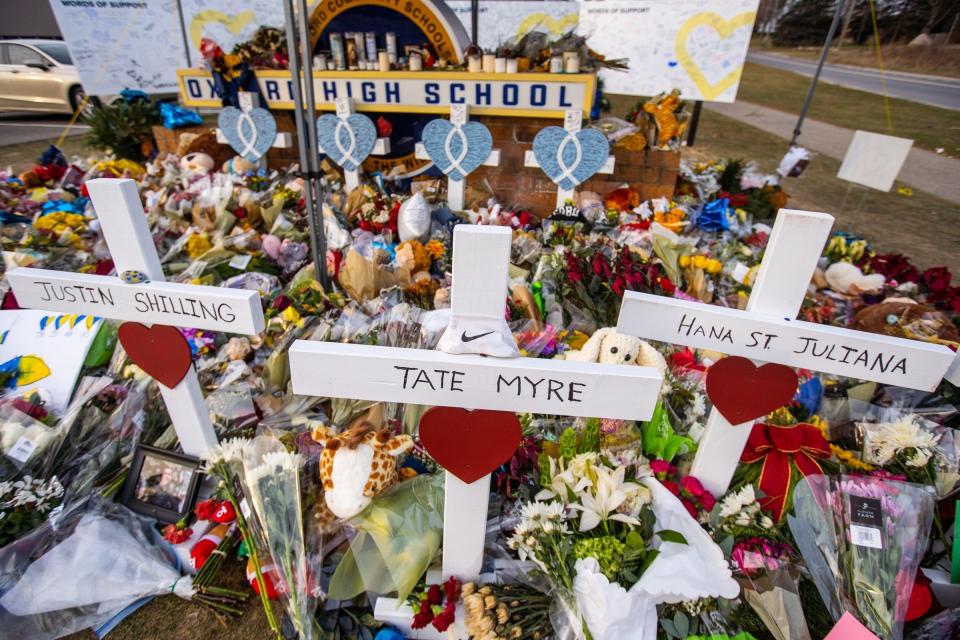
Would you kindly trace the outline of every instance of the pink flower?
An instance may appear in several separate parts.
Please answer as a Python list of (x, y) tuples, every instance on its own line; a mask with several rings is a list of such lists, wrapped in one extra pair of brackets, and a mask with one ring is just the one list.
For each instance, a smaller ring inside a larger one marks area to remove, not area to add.
[(650, 469), (659, 480), (664, 480), (667, 475), (671, 475), (676, 472), (677, 469), (664, 460), (657, 459), (650, 462)]
[(684, 490), (695, 497), (700, 497), (707, 493), (699, 480), (692, 476), (684, 476), (681, 480), (681, 484)]

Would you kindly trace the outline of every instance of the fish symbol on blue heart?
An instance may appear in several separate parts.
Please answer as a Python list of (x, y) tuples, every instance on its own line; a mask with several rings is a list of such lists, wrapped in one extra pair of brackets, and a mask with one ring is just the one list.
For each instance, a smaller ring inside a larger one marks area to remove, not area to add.
[(351, 114), (348, 118), (343, 118), (330, 114), (324, 114), (317, 119), (317, 125), (318, 140), (325, 154), (335, 163), (348, 171), (356, 171), (373, 150), (377, 137), (376, 125), (366, 116), (361, 114)]
[(536, 136), (533, 143), (533, 152), (538, 163), (545, 174), (562, 189), (571, 190), (594, 175), (606, 162), (609, 154), (609, 144), (605, 136), (597, 129), (586, 129), (573, 133), (557, 126), (543, 128)]
[(459, 181), (483, 164), (491, 152), (493, 143), (492, 136), (488, 128), (479, 122), (468, 122), (459, 127), (444, 119), (436, 119), (429, 122), (423, 129), (422, 140), (425, 150), (437, 167), (452, 180)]
[(244, 112), (235, 107), (223, 107), (218, 117), (218, 126), (231, 147), (241, 156), (247, 160), (254, 163), (260, 160), (274, 144), (277, 136), (277, 128), (275, 119), (269, 111), (260, 107)]

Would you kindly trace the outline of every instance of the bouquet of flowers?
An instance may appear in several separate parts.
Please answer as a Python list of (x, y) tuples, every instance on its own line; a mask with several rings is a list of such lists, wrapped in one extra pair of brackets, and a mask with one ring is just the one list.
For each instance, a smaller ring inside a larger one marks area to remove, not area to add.
[(529, 560), (555, 585), (561, 608), (569, 620), (554, 620), (554, 626), (568, 626), (594, 640), (656, 638), (657, 604), (720, 596), (732, 598), (739, 592), (722, 553), (678, 499), (653, 476), (638, 449), (599, 450), (599, 434), (585, 428), (575, 443), (561, 435), (558, 456), (541, 455), (541, 492), (520, 508), (520, 520), (507, 544), (524, 560)]
[(290, 453), (274, 438), (262, 437), (254, 440), (246, 449), (244, 459), (245, 474), (249, 496), (268, 547), (280, 575), (276, 591), (281, 594), (287, 612), (299, 637), (304, 640), (315, 638), (314, 617), (317, 597), (321, 595), (318, 585), (313, 585), (314, 577), (308, 570), (308, 559), (305, 546), (299, 473), (303, 457), (299, 454)]
[(788, 518), (789, 526), (822, 598), (835, 621), (846, 612), (851, 613), (881, 638), (898, 640), (902, 637), (904, 621), (916, 573), (927, 546), (934, 510), (932, 490), (924, 486), (872, 477), (810, 475), (801, 480), (794, 492), (795, 515)]

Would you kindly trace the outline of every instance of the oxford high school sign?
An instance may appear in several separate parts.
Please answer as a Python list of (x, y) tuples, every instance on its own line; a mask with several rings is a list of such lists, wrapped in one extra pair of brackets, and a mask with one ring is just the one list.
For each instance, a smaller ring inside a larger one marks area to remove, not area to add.
[[(509, 74), (426, 71), (422, 72), (407, 72), (319, 71), (314, 73), (314, 90), (319, 110), (334, 110), (334, 101), (340, 97), (352, 97), (357, 111), (449, 114), (451, 104), (467, 104), (472, 114), (488, 115), (563, 117), (567, 110), (590, 111), (595, 91), (595, 76), (591, 74), (563, 74), (531, 73)], [(195, 107), (219, 107), (221, 103), (215, 93), (210, 73), (201, 69), (178, 70), (181, 93), (184, 105)], [(288, 71), (269, 70), (256, 72), (261, 91), (271, 109), (293, 109), (293, 79)]]

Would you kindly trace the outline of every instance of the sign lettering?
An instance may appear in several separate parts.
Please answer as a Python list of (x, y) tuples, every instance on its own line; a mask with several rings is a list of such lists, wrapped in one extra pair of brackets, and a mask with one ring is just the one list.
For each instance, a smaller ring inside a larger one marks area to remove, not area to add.
[[(549, 74), (535, 73), (513, 74), (447, 72), (380, 72), (318, 71), (313, 74), (318, 109), (334, 111), (336, 99), (352, 98), (357, 111), (382, 111), (449, 114), (451, 105), (468, 105), (472, 114), (562, 117), (570, 109), (588, 112), (593, 102), (595, 77), (591, 74)], [(220, 100), (215, 93), (209, 72), (201, 69), (180, 69), (178, 73), (182, 99), (185, 105), (195, 107), (220, 107)], [(261, 91), (270, 109), (292, 109), (294, 104), (291, 77), (287, 71), (259, 71), (257, 77)]]
[(849, 377), (920, 389), (935, 389), (953, 358), (953, 352), (945, 346), (828, 326), (753, 312), (747, 312), (628, 291), (625, 297), (618, 327), (620, 331), (650, 339), (704, 349)]

